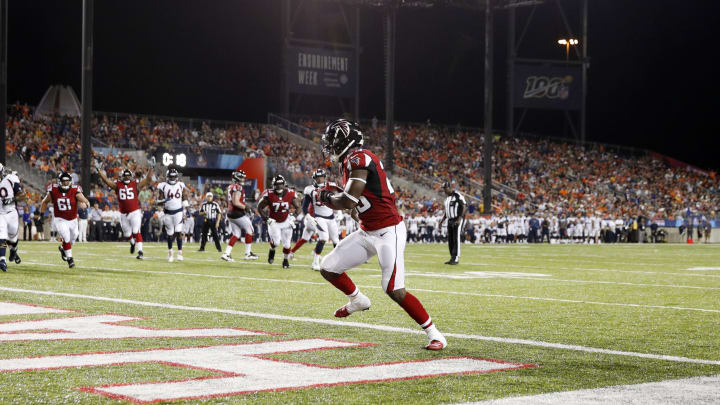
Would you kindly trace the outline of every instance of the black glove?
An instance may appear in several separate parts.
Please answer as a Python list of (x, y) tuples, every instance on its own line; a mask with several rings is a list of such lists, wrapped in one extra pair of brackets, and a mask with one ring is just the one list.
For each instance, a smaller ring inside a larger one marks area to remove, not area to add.
[(330, 201), (330, 197), (331, 197), (333, 193), (331, 191), (327, 190), (322, 190), (320, 194), (320, 201), (325, 203), (329, 203)]

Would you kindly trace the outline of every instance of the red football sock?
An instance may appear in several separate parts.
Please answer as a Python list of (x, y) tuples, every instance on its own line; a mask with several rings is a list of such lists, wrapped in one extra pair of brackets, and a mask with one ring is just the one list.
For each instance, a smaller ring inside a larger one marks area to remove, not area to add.
[(301, 239), (298, 240), (295, 245), (291, 250), (293, 253), (297, 251), (301, 246), (307, 242), (306, 240), (301, 238)]
[(286, 254), (287, 254), (291, 252), (291, 250), (287, 248), (283, 248), (283, 253)]
[(71, 243), (65, 242), (63, 242), (62, 245), (63, 250), (67, 250), (66, 251), (71, 249)]
[(233, 235), (230, 239), (228, 243), (229, 246), (234, 246), (234, 245), (238, 239), (237, 237)]
[(141, 233), (137, 233), (136, 235), (135, 233), (135, 238), (136, 242), (143, 242), (143, 239)]
[(245, 236), (245, 243), (248, 244), (252, 243), (253, 239), (253, 238), (252, 234), (247, 233)]
[(400, 305), (418, 324), (426, 328), (430, 326), (430, 324), (426, 325), (425, 324), (429, 319), (430, 317), (419, 300), (410, 293), (406, 293), (405, 297), (403, 301)]
[(336, 280), (330, 281), (333, 286), (340, 290), (346, 295), (350, 295), (354, 293), (357, 289), (357, 288), (353, 282), (346, 273), (342, 273)]

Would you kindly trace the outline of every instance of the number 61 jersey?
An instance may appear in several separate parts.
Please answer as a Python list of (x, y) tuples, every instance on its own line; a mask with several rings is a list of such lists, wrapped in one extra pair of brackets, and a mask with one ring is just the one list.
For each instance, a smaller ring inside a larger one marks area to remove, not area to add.
[(382, 163), (378, 157), (367, 149), (358, 149), (348, 154), (342, 165), (343, 183), (345, 187), (350, 179), (350, 172), (355, 169), (364, 169), (368, 171), (365, 187), (356, 206), (361, 222), (360, 227), (367, 232), (395, 225), (401, 222), (402, 218), (397, 211), (394, 191), (387, 176)]
[(73, 185), (65, 192), (60, 189), (58, 184), (52, 184), (46, 189), (50, 195), (53, 203), (53, 214), (55, 218), (61, 218), (69, 221), (77, 218), (77, 201), (76, 196), (78, 193), (82, 193), (82, 188), (78, 185)]

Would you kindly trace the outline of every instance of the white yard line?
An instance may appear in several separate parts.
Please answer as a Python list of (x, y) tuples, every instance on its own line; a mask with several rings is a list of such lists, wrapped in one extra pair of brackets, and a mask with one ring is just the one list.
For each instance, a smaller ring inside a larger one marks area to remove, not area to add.
[[(417, 288), (413, 288), (414, 291), (442, 294), (469, 296), (492, 298), (515, 299), (589, 305), (614, 306), (621, 307), (641, 308), (683, 311), (690, 311), (710, 313), (720, 313), (719, 309), (711, 309), (687, 307), (654, 305), (623, 303), (613, 303), (589, 301), (544, 297), (518, 296), (499, 294), (491, 294), (438, 290)], [(108, 271), (170, 275), (213, 278), (234, 279), (253, 281), (259, 281), (297, 284), (320, 285), (325, 285), (328, 283), (280, 279), (263, 278), (236, 276), (227, 276), (193, 273), (156, 271), (102, 267), (82, 266), (78, 266), (77, 270), (87, 269)], [(59, 266), (63, 267), (65, 265), (29, 262), (28, 264), (44, 266)], [(381, 289), (376, 285), (358, 285), (358, 287), (370, 289)]]
[(705, 377), (698, 377), (639, 384), (606, 387), (602, 388), (542, 394), (529, 396), (510, 397), (494, 400), (466, 403), (464, 405), (476, 404), (489, 405), (550, 405), (583, 404), (700, 404), (720, 403), (720, 375)]
[[(161, 308), (202, 312), (221, 313), (268, 319), (321, 324), (336, 326), (369, 329), (390, 332), (417, 334), (424, 334), (423, 330), (353, 322), (339, 321), (328, 319), (323, 319), (241, 311), (226, 309), (168, 304), (117, 298), (38, 290), (33, 290), (5, 287), (0, 287), (1, 291), (25, 294), (31, 294), (93, 300)], [(556, 349), (632, 357), (675, 362), (714, 365), (720, 365), (720, 360), (707, 360), (657, 354), (622, 351), (531, 340), (484, 336), (468, 334), (446, 333), (446, 337), (465, 339), (488, 341), (507, 344), (516, 344)]]

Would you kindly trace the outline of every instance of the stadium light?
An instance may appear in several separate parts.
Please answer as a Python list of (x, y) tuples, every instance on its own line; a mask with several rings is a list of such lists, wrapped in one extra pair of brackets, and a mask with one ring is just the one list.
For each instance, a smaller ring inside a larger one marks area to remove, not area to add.
[(569, 55), (570, 45), (575, 46), (579, 44), (579, 40), (574, 38), (569, 38), (571, 39), (559, 39), (558, 42), (559, 45), (565, 46), (566, 50), (566, 62), (569, 61)]

